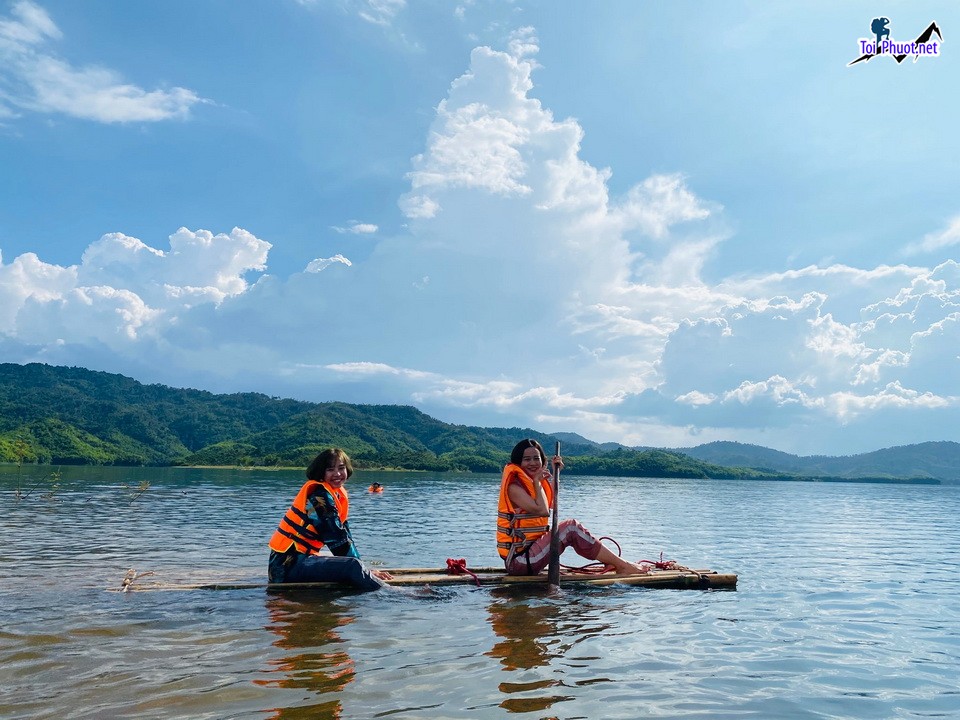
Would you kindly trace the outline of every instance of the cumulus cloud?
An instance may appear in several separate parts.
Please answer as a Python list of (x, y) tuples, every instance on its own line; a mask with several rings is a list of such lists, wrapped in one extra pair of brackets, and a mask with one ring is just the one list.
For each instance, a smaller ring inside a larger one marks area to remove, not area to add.
[(6, 266), (0, 256), (0, 296), (3, 300), (0, 316), (0, 332), (31, 345), (96, 342), (137, 353), (137, 341), (147, 335), (158, 337), (193, 306), (222, 303), (226, 298), (246, 292), (249, 287), (245, 276), (249, 271), (263, 270), (270, 244), (237, 227), (227, 235), (181, 228), (169, 238), (170, 249), (164, 252), (148, 246), (138, 239), (118, 233), (107, 234), (89, 246), (78, 265), (65, 268), (44, 263), (33, 253), (23, 254)]
[[(475, 188), (505, 196), (528, 195), (532, 188), (523, 182), (528, 168), (525, 156), (534, 149), (530, 141), (540, 122), (553, 120), (536, 99), (526, 96), (532, 85), (529, 75), (536, 63), (524, 57), (536, 51), (535, 40), (529, 36), (526, 42), (513, 43), (518, 51), (512, 54), (494, 51), (487, 47), (478, 47), (471, 53), (471, 69), (452, 84), (448, 98), (441, 101), (429, 136), (427, 151), (413, 158), (414, 169), (408, 174), (413, 192), (400, 201), (405, 208), (440, 207), (434, 194), (449, 188)], [(430, 214), (418, 216), (431, 217), (437, 212), (435, 208)]]
[(9, 18), (0, 17), (0, 116), (12, 117), (23, 112), (59, 114), (105, 123), (146, 122), (186, 118), (194, 105), (205, 101), (192, 91), (181, 87), (150, 90), (125, 82), (115, 70), (95, 66), (75, 67), (66, 60), (56, 56), (51, 46), (62, 37), (62, 32), (44, 9), (28, 0), (22, 0), (13, 4)]
[(228, 234), (215, 234), (205, 230), (192, 231), (182, 228), (169, 237), (170, 250), (165, 252), (149, 247), (139, 240), (119, 233), (110, 233), (90, 245), (84, 253), (78, 271), (78, 282), (85, 285), (101, 284), (127, 288), (153, 299), (160, 293), (166, 297), (177, 290), (192, 289), (202, 291), (212, 302), (219, 302), (228, 296), (241, 293), (249, 287), (243, 275), (250, 270), (265, 270), (270, 244), (237, 227)]
[(52, 341), (56, 343), (81, 344), (94, 340), (115, 351), (126, 352), (130, 345), (141, 339), (143, 331), (149, 331), (162, 312), (147, 305), (137, 294), (127, 290), (104, 286), (86, 286), (73, 288), (55, 300), (42, 302), (33, 297), (27, 298), (20, 310), (17, 319), (17, 337), (25, 343), (39, 345)]
[(41, 261), (35, 253), (26, 253), (16, 258), (8, 265), (4, 265), (0, 253), (0, 332), (12, 333), (15, 329), (17, 315), (26, 300), (30, 298), (42, 303), (54, 301), (76, 286), (77, 270), (75, 266), (66, 268)]

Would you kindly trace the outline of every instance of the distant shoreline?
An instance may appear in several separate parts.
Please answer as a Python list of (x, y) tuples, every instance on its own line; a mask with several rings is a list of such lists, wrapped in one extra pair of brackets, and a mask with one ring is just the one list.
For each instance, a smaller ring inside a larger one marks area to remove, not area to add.
[[(163, 466), (127, 466), (130, 467), (163, 467), (193, 469), (241, 470), (258, 471), (298, 471), (302, 472), (306, 469), (302, 466), (249, 466), (227, 465), (165, 465)], [(419, 473), (434, 472), (429, 470), (396, 468), (378, 468), (354, 467), (354, 472), (415, 472)], [(441, 471), (445, 473), (461, 471), (449, 471)]]
[[(933, 485), (959, 485), (960, 480), (944, 479), (929, 477), (892, 477), (864, 476), (860, 477), (780, 475), (759, 476), (738, 478), (722, 477), (659, 476), (623, 474), (574, 473), (567, 470), (565, 474), (575, 477), (615, 477), (647, 479), (721, 481), (732, 480), (753, 481), (846, 483), (867, 484)], [(24, 463), (22, 468), (61, 468), (65, 467), (94, 468), (98, 467), (151, 469), (220, 470), (262, 472), (304, 472), (304, 466), (254, 466), (218, 465), (101, 465), (78, 463), (49, 464), (45, 463)], [(496, 472), (476, 472), (468, 470), (433, 470), (379, 467), (381, 468), (355, 467), (355, 472), (360, 473), (366, 472), (440, 474), (496, 475)], [(16, 468), (16, 463), (0, 463), (2, 468)]]

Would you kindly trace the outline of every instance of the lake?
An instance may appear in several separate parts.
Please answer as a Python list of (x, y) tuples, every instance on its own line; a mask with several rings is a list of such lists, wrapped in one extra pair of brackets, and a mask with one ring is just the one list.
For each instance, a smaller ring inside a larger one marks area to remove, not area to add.
[[(19, 484), (30, 496), (16, 502), (16, 467), (0, 466), (0, 718), (688, 718), (960, 718), (960, 486), (563, 477), (560, 497), (561, 517), (576, 517), (596, 534), (614, 537), (630, 560), (663, 558), (740, 575), (737, 591), (657, 590), (631, 587), (539, 589), (439, 587), (431, 594), (242, 590), (113, 593), (130, 567), (163, 582), (265, 580), (266, 541), (302, 482), (302, 472), (147, 468), (64, 468), (55, 488), (47, 476), (53, 468), (25, 467)], [(470, 566), (499, 565), (493, 538), (498, 478), (491, 475), (359, 472), (350, 480), (352, 530), (364, 560), (382, 566), (444, 567), (447, 558), (466, 558)], [(374, 479), (387, 487), (381, 496), (365, 492)], [(563, 562), (581, 564), (569, 552)]]

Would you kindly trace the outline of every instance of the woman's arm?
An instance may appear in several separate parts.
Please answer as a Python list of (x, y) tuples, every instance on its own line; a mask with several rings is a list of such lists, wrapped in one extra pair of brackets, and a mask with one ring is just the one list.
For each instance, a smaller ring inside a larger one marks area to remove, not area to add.
[(335, 506), (332, 500), (326, 492), (321, 490), (317, 493), (309, 496), (307, 514), (319, 538), (334, 556), (360, 557), (354, 545), (349, 530), (349, 524), (341, 523)]
[(526, 491), (520, 483), (513, 482), (509, 484), (507, 491), (509, 498), (513, 505), (521, 509), (528, 514), (545, 517), (549, 515), (549, 508), (544, 491), (540, 482), (534, 482), (535, 496), (531, 497)]

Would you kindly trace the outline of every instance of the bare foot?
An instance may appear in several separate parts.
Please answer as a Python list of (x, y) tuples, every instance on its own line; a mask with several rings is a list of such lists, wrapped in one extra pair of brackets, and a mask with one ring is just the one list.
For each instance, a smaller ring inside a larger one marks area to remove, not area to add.
[(632, 575), (645, 574), (649, 573), (651, 567), (643, 565), (637, 564), (624, 561), (624, 562), (616, 567), (616, 571), (620, 574)]

